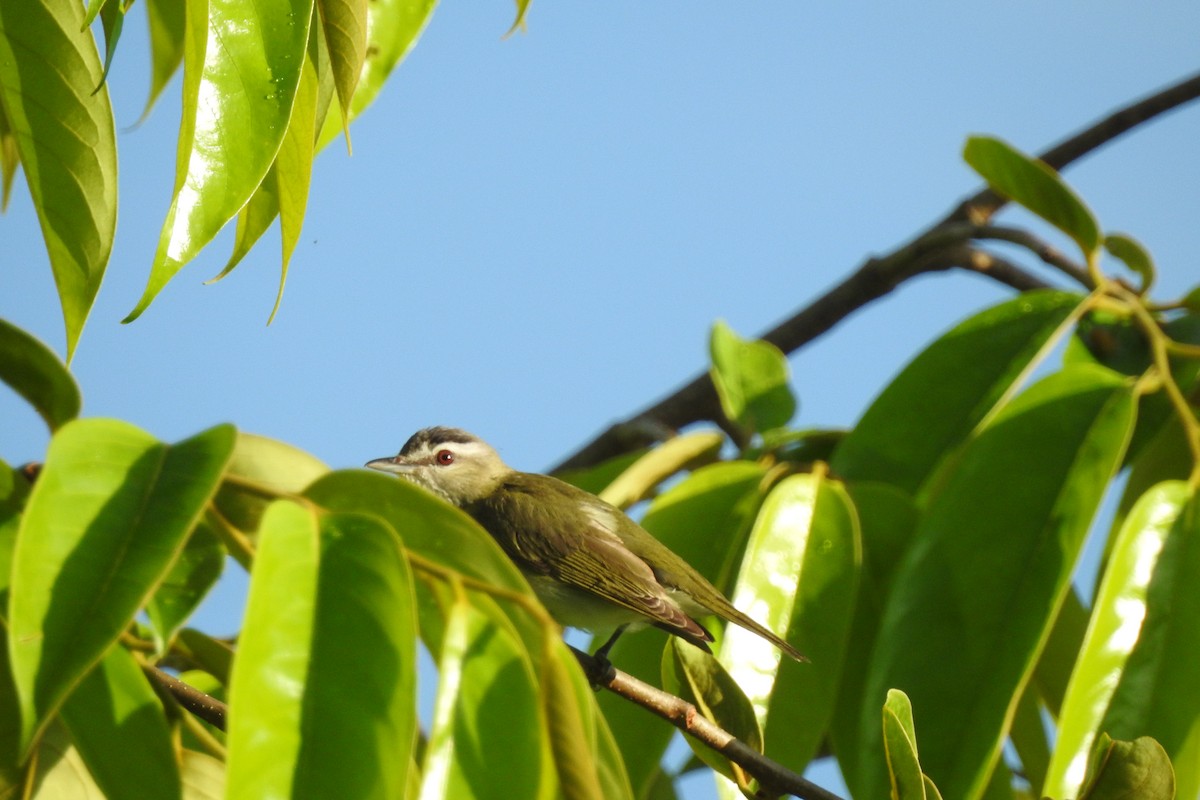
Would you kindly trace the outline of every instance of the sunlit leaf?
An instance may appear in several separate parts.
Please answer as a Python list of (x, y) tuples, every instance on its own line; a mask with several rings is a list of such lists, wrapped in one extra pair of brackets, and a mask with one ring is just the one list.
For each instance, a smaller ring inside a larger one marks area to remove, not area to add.
[(121, 647), (113, 647), (85, 678), (62, 706), (61, 717), (88, 769), (109, 800), (144, 800), (148, 798), (167, 800), (181, 797), (181, 783), (170, 734), (161, 703), (130, 653)]
[(925, 771), (949, 798), (976, 798), (988, 784), (1014, 707), (1026, 685), (1057, 609), (1070, 585), (1070, 574), (1104, 489), (1119, 463), (1133, 425), (1134, 400), (1130, 381), (1101, 367), (1080, 367), (1049, 376), (1018, 397), (970, 442), (930, 505), (896, 575), (875, 648), (864, 704), (858, 763), (866, 797), (884, 794), (888, 780), (870, 756), (880, 745), (868, 721), (875, 716), (872, 706), (892, 687), (906, 692), (921, 723), (921, 761)]
[(852, 481), (885, 481), (916, 497), (928, 492), (930, 480), (985, 417), (1001, 404), (1030, 368), (1067, 329), (1067, 321), (1082, 299), (1078, 296), (1053, 290), (1027, 293), (975, 315), (961, 323), (929, 345), (893, 379), (835, 451), (831, 466), (835, 474)]
[[(1172, 764), (1162, 746), (1149, 736), (1142, 736), (1133, 741), (1116, 741), (1102, 733), (1090, 760), (1087, 784), (1078, 800), (1126, 800), (1131, 797), (1140, 800), (1175, 800), (1177, 789), (1172, 773)], [(1180, 797), (1191, 796), (1180, 793)]]
[(202, 520), (193, 531), (181, 553), (147, 605), (146, 609), (158, 654), (165, 653), (175, 634), (204, 599), (222, 573), (227, 553), (210, 526)]
[(882, 725), (884, 751), (891, 780), (891, 797), (895, 800), (926, 800), (925, 779), (921, 771), (911, 706), (906, 695), (899, 690), (889, 690), (883, 709)]
[(143, 0), (147, 13), (150, 38), (151, 66), (151, 86), (142, 116), (146, 117), (183, 60), (185, 29), (185, 4), (174, 0)]
[(673, 475), (681, 471), (695, 468), (715, 460), (725, 439), (721, 434), (709, 431), (700, 431), (674, 437), (651, 450), (619, 474), (598, 496), (620, 508), (624, 509), (648, 497), (655, 487)]
[(546, 714), (548, 735), (558, 777), (561, 796), (570, 800), (604, 800), (607, 796), (601, 790), (593, 746), (589, 744), (579, 700), (574, 691), (568, 667), (562, 660), (563, 650), (548, 639), (542, 653), (541, 664), (540, 702)]
[(102, 69), (92, 34), (84, 28), (84, 9), (81, 3), (50, 0), (0, 0), (0, 99), (40, 221), (63, 312), (66, 331), (67, 357), (70, 361), (109, 260), (116, 226), (117, 173), (114, 125), (107, 90), (93, 91), (101, 84)]
[(1125, 234), (1111, 234), (1104, 237), (1104, 247), (1111, 254), (1122, 262), (1141, 279), (1139, 293), (1145, 294), (1152, 286), (1156, 277), (1156, 272), (1152, 257), (1142, 244), (1132, 237)]
[(1173, 481), (1158, 485), (1144, 494), (1127, 518), (1117, 538), (1094, 603), (1094, 611), (1070, 681), (1059, 721), (1057, 739), (1043, 793), (1053, 797), (1076, 797), (1082, 786), (1096, 735), (1136, 643), (1147, 611), (1147, 590), (1165, 541), (1190, 494), (1183, 482)]
[(774, 345), (766, 341), (741, 339), (724, 321), (718, 321), (712, 328), (710, 339), (711, 377), (725, 416), (749, 433), (761, 433), (784, 426), (796, 413), (796, 401), (788, 382), (790, 372), (785, 355)]
[(37, 744), (35, 762), (30, 761), (36, 772), (33, 781), (35, 799), (55, 800), (107, 800), (88, 771), (78, 751), (74, 746), (64, 726), (56, 721), (50, 724)]
[(261, 0), (249, 6), (230, 0), (196, 0), (188, 2), (184, 57), (183, 117), (180, 131), (173, 198), (160, 237), (146, 290), (125, 322), (137, 318), (171, 278), (206, 245), (252, 196), (275, 160), (289, 121), (305, 55), (314, 0)]
[(126, 8), (123, 0), (104, 0), (100, 13), (105, 39), (105, 53), (103, 71), (101, 83), (106, 81), (117, 47), (122, 32)]
[(221, 425), (170, 447), (127, 423), (110, 420), (76, 420), (63, 427), (50, 442), (45, 466), (35, 484), (19, 530), (13, 565), (8, 631), (14, 678), (22, 710), (22, 741), (27, 748), (41, 726), (126, 627), (164, 576), (215, 489), (233, 448), (234, 429)]
[(1089, 258), (1100, 247), (1101, 237), (1098, 224), (1084, 203), (1053, 169), (1040, 160), (1030, 157), (1005, 142), (995, 138), (983, 136), (968, 137), (963, 154), (965, 160), (994, 190), (1029, 210), (1072, 238)]
[(347, 138), (351, 104), (355, 90), (362, 74), (367, 51), (368, 0), (316, 0), (327, 46), (340, 109)]
[(81, 403), (79, 389), (72, 375), (53, 352), (36, 338), (4, 320), (0, 319), (0, 379), (32, 405), (53, 432), (78, 415)]
[(208, 754), (191, 750), (182, 750), (182, 764), (180, 769), (183, 787), (183, 800), (222, 800), (225, 796), (225, 764)]

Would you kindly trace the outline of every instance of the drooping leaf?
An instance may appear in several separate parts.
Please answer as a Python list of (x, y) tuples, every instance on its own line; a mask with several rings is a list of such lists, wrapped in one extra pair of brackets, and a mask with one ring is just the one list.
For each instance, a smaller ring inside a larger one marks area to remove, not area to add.
[(1161, 745), (1148, 735), (1132, 741), (1115, 741), (1106, 734), (1102, 734), (1090, 760), (1087, 784), (1078, 800), (1125, 800), (1130, 797), (1139, 800), (1173, 800), (1177, 796), (1171, 761)]
[(92, 34), (84, 28), (84, 9), (81, 3), (50, 0), (0, 0), (0, 101), (25, 174), (42, 229), (63, 312), (66, 332), (67, 362), (71, 360), (110, 257), (116, 223), (117, 173), (114, 123), (107, 90), (94, 91), (101, 82), (102, 69)]
[[(414, 46), (437, 5), (437, 0), (378, 0), (369, 4), (367, 10), (367, 47), (360, 77), (350, 105), (349, 117), (351, 121), (364, 111), (378, 94), (388, 76)], [(330, 109), (318, 140), (318, 149), (325, 146), (345, 129), (339, 107), (335, 104)]]
[(168, 800), (181, 797), (181, 782), (169, 729), (160, 701), (130, 653), (121, 647), (113, 647), (89, 673), (62, 706), (61, 717), (88, 770), (109, 800)]
[(51, 350), (33, 336), (0, 318), (0, 379), (32, 405), (53, 432), (79, 414), (81, 402), (78, 386), (68, 370)]
[[(1016, 705), (1010, 732), (1010, 741), (1020, 760), (1022, 777), (1033, 787), (1044, 784), (1051, 755), (1050, 748), (1036, 686), (1031, 682), (1027, 686)], [(1011, 780), (1003, 759), (999, 759), (995, 768), (1007, 789), (1011, 793)]]
[(761, 433), (782, 427), (795, 415), (796, 401), (788, 382), (790, 372), (785, 355), (774, 345), (766, 341), (741, 339), (724, 321), (717, 321), (712, 328), (710, 339), (711, 377), (725, 416), (748, 433)]
[(1195, 589), (1200, 570), (1200, 503), (1194, 489), (1189, 492), (1186, 503), (1164, 541), (1146, 592), (1145, 615), (1141, 628), (1100, 727), (1118, 739), (1148, 734), (1158, 741), (1175, 766), (1176, 787), (1180, 798), (1200, 795), (1200, 695), (1195, 690), (1194, 672), (1189, 667), (1200, 659), (1200, 596)]
[(835, 451), (831, 466), (835, 474), (852, 481), (886, 481), (918, 499), (931, 490), (930, 481), (942, 464), (951, 459), (978, 424), (1003, 403), (1025, 375), (1066, 331), (1070, 317), (1082, 299), (1076, 295), (1054, 291), (1030, 292), (986, 310), (962, 322), (926, 348), (893, 379)]
[(200, 520), (171, 569), (145, 607), (153, 634), (156, 652), (164, 654), (177, 632), (203, 600), (221, 575), (225, 562), (226, 552), (209, 524)]
[(1037, 215), (1072, 238), (1089, 258), (1100, 247), (1101, 237), (1098, 224), (1084, 203), (1053, 169), (1040, 160), (1026, 155), (1002, 140), (984, 136), (968, 137), (963, 154), (965, 161), (988, 182), (991, 188)]
[(368, 0), (317, 0), (323, 32), (329, 53), (331, 68), (348, 145), (350, 110), (355, 90), (362, 74), (367, 50)]
[(715, 460), (725, 438), (721, 434), (709, 431), (700, 431), (674, 437), (649, 451), (617, 476), (612, 482), (599, 493), (600, 497), (620, 508), (624, 509), (648, 497), (659, 484), (680, 471), (693, 469)]
[(183, 111), (177, 157), (175, 188), (145, 291), (125, 322), (136, 320), (167, 282), (211, 240), (252, 196), (274, 162), (290, 118), (308, 42), (314, 0), (261, 0), (247, 7), (232, 0), (196, 0), (188, 3), (185, 29)]
[(1124, 672), (1147, 612), (1147, 591), (1164, 543), (1188, 498), (1187, 486), (1181, 481), (1171, 481), (1154, 487), (1144, 494), (1127, 518), (1117, 538), (1095, 600), (1094, 611), (1078, 656), (1058, 723), (1056, 744), (1042, 793), (1054, 797), (1076, 797), (1085, 781), (1088, 759), (1115, 691)]
[(319, 514), (288, 499), (271, 504), (263, 518), (261, 535), (230, 692), (228, 797), (279, 796), (325, 798), (335, 796), (399, 796), (403, 790), (416, 728), (415, 689), (415, 626), (411, 579), (395, 533), (384, 522), (361, 514)]
[(808, 655), (812, 663), (800, 664), (782, 655), (775, 646), (755, 634), (735, 626), (726, 626), (719, 657), (733, 680), (744, 688), (763, 729), (768, 756), (799, 770), (816, 754), (834, 709), (854, 608), (861, 562), (861, 549), (857, 518), (842, 485), (820, 473), (790, 476), (774, 487), (765, 499), (752, 531), (730, 600)]
[(143, 119), (148, 116), (155, 103), (182, 62), (184, 53), (185, 21), (185, 4), (172, 0), (143, 0), (147, 13), (150, 41), (151, 63), (151, 84), (147, 100), (142, 115)]
[[(123, 0), (105, 0), (100, 12), (105, 39), (105, 54), (101, 84), (106, 81), (112, 63), (123, 28), (126, 7)], [(100, 88), (98, 83), (96, 90)]]
[(233, 448), (234, 429), (221, 425), (170, 447), (127, 423), (111, 420), (76, 420), (63, 427), (51, 441), (44, 467), (34, 487), (19, 530), (12, 571), (8, 637), (14, 676), (22, 711), (22, 738), (25, 748), (65, 698), (117, 638), (163, 578), (215, 489)]
[(1104, 237), (1104, 247), (1111, 254), (1122, 262), (1141, 279), (1138, 293), (1145, 294), (1152, 287), (1156, 277), (1156, 272), (1152, 257), (1142, 244), (1132, 237), (1125, 234), (1110, 234)]
[(922, 722), (921, 759), (925, 771), (949, 798), (975, 798), (986, 788), (1006, 733), (1005, 725), (1030, 676), (1047, 633), (1067, 589), (1076, 558), (1103, 491), (1121, 459), (1133, 422), (1134, 402), (1130, 382), (1103, 368), (1082, 367), (1051, 375), (1022, 394), (971, 441), (926, 512), (897, 575), (880, 630), (864, 700), (862, 733), (857, 761), (867, 797), (886, 792), (887, 778), (870, 758), (879, 743), (870, 730), (873, 707), (890, 687), (905, 690)]

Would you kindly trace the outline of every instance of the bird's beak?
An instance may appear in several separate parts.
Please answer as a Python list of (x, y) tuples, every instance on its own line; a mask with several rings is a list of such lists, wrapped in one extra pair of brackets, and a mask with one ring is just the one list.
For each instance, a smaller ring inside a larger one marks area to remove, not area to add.
[(365, 467), (388, 473), (402, 474), (413, 470), (413, 465), (401, 462), (398, 457), (386, 457), (372, 460), (366, 463)]

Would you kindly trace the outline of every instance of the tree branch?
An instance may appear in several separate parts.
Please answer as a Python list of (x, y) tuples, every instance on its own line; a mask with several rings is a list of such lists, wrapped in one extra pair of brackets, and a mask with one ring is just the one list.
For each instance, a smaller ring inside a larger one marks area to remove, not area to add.
[(143, 664), (142, 668), (144, 672), (153, 682), (173, 696), (185, 709), (222, 731), (226, 730), (226, 721), (227, 707), (225, 703), (177, 679), (153, 665)]
[(761, 787), (773, 797), (780, 793), (788, 793), (804, 800), (843, 800), (839, 796), (817, 785), (763, 755), (701, 715), (695, 706), (617, 669), (574, 647), (570, 647), (592, 684), (602, 687), (650, 711), (729, 759), (759, 781)]
[[(952, 212), (917, 235), (913, 240), (884, 257), (870, 258), (851, 275), (791, 317), (761, 336), (789, 354), (826, 332), (859, 309), (888, 293), (914, 276), (954, 266), (968, 268), (1019, 289), (1038, 280), (1007, 261), (1003, 269), (982, 269), (958, 263), (947, 265), (948, 259), (927, 259), (932, 250), (961, 244), (963, 224), (983, 227), (1006, 201), (987, 188), (963, 200)], [(659, 440), (663, 429), (674, 430), (696, 421), (721, 419), (719, 404), (708, 373), (698, 375), (675, 392), (624, 421), (616, 423), (557, 465), (552, 471), (584, 468)], [(1040, 159), (1059, 170), (1137, 126), (1200, 96), (1200, 73), (1120, 109), (1040, 154)]]

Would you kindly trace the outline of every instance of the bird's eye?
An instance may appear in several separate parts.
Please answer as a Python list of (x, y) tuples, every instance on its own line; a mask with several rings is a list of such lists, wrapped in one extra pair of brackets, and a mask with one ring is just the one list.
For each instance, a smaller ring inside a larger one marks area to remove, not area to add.
[(438, 452), (435, 457), (438, 464), (443, 466), (448, 465), (454, 462), (455, 456), (453, 452), (444, 448)]

